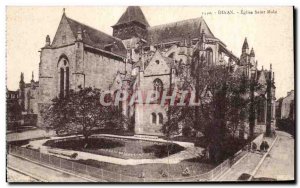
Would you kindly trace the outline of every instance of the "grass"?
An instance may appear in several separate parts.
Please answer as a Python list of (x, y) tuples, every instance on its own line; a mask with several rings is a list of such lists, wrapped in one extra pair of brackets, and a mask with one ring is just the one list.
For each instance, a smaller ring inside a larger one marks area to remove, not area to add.
[(192, 176), (198, 175), (209, 171), (215, 167), (215, 165), (198, 162), (195, 162), (183, 161), (177, 164), (160, 164), (156, 163), (152, 164), (130, 165), (118, 165), (99, 161), (93, 160), (77, 160), (76, 162), (96, 167), (112, 172), (119, 173), (125, 175), (134, 177), (138, 177), (140, 176), (142, 172), (144, 172), (145, 178), (163, 178), (161, 174), (163, 170), (164, 171), (169, 171), (170, 178), (171, 177), (176, 177), (178, 178), (183, 177), (182, 173), (186, 167), (188, 167), (190, 171)]
[[(76, 151), (81, 151), (101, 155), (109, 156), (126, 159), (133, 158), (138, 158), (136, 159), (145, 158), (163, 158), (168, 156), (179, 152), (184, 150), (184, 147), (178, 145), (174, 143), (170, 144), (139, 140), (121, 139), (92, 137), (88, 139), (88, 143), (84, 142), (82, 138), (78, 138), (76, 139), (72, 138), (65, 140), (56, 141), (54, 140), (50, 140), (43, 144), (43, 145), (51, 147)], [(108, 149), (111, 151), (104, 150), (102, 149)]]
[(28, 142), (30, 141), (28, 138), (27, 140), (13, 141), (7, 143), (10, 145), (18, 146), (22, 146), (30, 143)]
[(50, 140), (43, 144), (43, 145), (48, 146), (55, 148), (66, 149), (71, 150), (82, 151), (85, 149), (95, 150), (98, 149), (110, 149), (118, 147), (123, 147), (124, 145), (122, 142), (116, 141), (110, 139), (96, 138), (89, 138), (87, 142), (87, 143), (82, 139), (70, 139), (58, 141), (58, 142), (54, 140)]
[(154, 144), (156, 145), (153, 145), (143, 148), (143, 151), (146, 153), (154, 153), (154, 155), (158, 158), (163, 158), (168, 156), (179, 152), (184, 150), (184, 147), (181, 146), (176, 144), (168, 144), (160, 145)]
[(22, 146), (29, 144), (30, 141), (45, 139), (49, 139), (51, 137), (44, 137), (40, 138), (28, 139), (23, 140), (19, 140), (7, 142), (8, 145), (19, 146), (19, 147)]

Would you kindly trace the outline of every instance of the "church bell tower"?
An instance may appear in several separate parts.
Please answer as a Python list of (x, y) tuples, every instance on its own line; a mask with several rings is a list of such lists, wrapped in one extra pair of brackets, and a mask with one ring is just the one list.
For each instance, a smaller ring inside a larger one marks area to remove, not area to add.
[(113, 30), (113, 36), (118, 38), (122, 40), (130, 39), (134, 37), (136, 37), (142, 39), (146, 39), (147, 33), (147, 29), (149, 25), (140, 7), (138, 6), (129, 6), (126, 10), (122, 15), (116, 24), (112, 26)]

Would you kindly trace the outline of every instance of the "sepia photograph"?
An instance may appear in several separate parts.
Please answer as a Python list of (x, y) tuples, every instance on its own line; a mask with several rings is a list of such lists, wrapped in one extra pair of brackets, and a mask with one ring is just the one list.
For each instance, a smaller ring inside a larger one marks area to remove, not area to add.
[(296, 110), (295, 95), (294, 6), (243, 6), (238, 7), (222, 6), (6, 6), (6, 172), (6, 181), (11, 184), (18, 183), (150, 183), (158, 182), (180, 183), (226, 183), (277, 182), (296, 183), (295, 114)]

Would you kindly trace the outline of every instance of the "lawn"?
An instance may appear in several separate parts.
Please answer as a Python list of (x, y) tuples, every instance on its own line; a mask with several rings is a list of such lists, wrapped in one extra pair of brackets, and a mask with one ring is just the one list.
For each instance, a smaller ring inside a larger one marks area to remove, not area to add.
[(169, 171), (169, 177), (175, 177), (179, 178), (183, 177), (182, 173), (187, 167), (191, 172), (190, 176), (193, 176), (202, 174), (209, 171), (215, 167), (216, 165), (206, 163), (196, 162), (191, 162), (187, 160), (185, 160), (177, 164), (160, 164), (156, 163), (152, 164), (130, 165), (118, 165), (99, 161), (91, 160), (76, 160), (76, 162), (96, 167), (112, 172), (119, 173), (125, 175), (135, 177), (139, 177), (143, 171), (144, 173), (145, 178), (151, 178), (155, 179), (159, 178), (163, 178), (161, 174), (162, 174), (163, 171)]
[(131, 158), (152, 158), (150, 159), (159, 158), (163, 158), (181, 151), (185, 149), (183, 147), (173, 143), (165, 143), (149, 141), (142, 140), (120, 139), (104, 137), (93, 137), (89, 138), (88, 142), (85, 142), (82, 138), (76, 137), (78, 138), (73, 138), (54, 140), (50, 140), (42, 145), (48, 146), (52, 148), (67, 149), (67, 150), (80, 151), (96, 154), (109, 156), (126, 159)]

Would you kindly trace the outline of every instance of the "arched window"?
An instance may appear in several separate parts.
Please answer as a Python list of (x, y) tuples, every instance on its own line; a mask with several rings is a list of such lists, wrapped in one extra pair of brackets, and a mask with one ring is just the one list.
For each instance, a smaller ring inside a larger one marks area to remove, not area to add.
[(213, 63), (213, 50), (211, 48), (207, 48), (206, 51), (206, 59), (207, 65), (212, 65)]
[(155, 113), (152, 113), (151, 116), (151, 120), (152, 124), (156, 124), (156, 120), (157, 118)]
[(64, 55), (63, 55), (59, 58), (58, 67), (58, 75), (59, 93), (59, 97), (63, 98), (69, 95), (70, 83), (69, 77), (70, 77), (69, 67), (69, 63), (68, 58)]
[(154, 90), (159, 92), (159, 93), (163, 91), (163, 84), (161, 80), (157, 78), (157, 80), (156, 78), (153, 82)]
[(163, 124), (163, 117), (162, 113), (158, 113), (158, 124)]
[(60, 93), (59, 94), (62, 99), (64, 96), (64, 76), (65, 72), (64, 74), (64, 68), (60, 68)]

